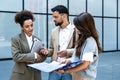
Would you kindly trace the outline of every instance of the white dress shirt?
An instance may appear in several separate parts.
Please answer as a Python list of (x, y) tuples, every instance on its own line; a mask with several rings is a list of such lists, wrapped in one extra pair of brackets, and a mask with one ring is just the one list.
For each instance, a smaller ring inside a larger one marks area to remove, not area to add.
[(29, 37), (29, 36), (25, 34), (28, 42), (29, 48), (31, 49), (33, 43), (32, 38), (32, 36)]
[[(59, 31), (59, 51), (61, 51), (67, 49), (67, 47), (69, 43), (69, 39), (71, 31), (71, 29), (73, 29), (70, 23), (69, 25), (64, 28), (65, 29), (60, 28)], [(58, 61), (60, 62), (65, 60), (67, 58), (64, 57), (60, 58), (59, 56), (57, 60)]]
[[(30, 50), (31, 50), (32, 45), (33, 43), (32, 36), (29, 37), (26, 33), (25, 35), (27, 39)], [(34, 52), (35, 56), (35, 59), (37, 59), (37, 54), (38, 53)]]

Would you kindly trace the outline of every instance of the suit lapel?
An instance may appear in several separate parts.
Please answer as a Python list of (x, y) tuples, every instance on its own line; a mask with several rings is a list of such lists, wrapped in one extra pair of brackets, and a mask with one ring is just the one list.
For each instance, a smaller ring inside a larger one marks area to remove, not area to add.
[[(69, 44), (71, 39), (72, 39), (74, 30), (74, 27), (71, 27), (71, 31), (70, 32), (72, 33), (70, 33), (68, 42), (67, 46), (68, 48), (68, 44)], [(73, 26), (72, 24), (71, 26)]]
[(55, 32), (55, 37), (54, 35), (55, 38), (55, 42), (58, 50), (59, 42), (59, 27), (58, 27)]
[(29, 47), (28, 42), (24, 33), (25, 32), (22, 32), (20, 37), (21, 39), (21, 41), (24, 47), (24, 49), (26, 52), (30, 52), (30, 48)]

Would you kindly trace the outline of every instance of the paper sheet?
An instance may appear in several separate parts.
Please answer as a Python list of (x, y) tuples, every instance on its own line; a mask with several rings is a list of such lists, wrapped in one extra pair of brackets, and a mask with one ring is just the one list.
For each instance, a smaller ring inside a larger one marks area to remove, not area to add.
[(54, 61), (50, 63), (48, 63), (44, 62), (40, 63), (29, 64), (28, 66), (29, 66), (38, 70), (45, 72), (50, 72), (58, 69), (61, 68), (67, 64), (61, 64), (58, 62)]

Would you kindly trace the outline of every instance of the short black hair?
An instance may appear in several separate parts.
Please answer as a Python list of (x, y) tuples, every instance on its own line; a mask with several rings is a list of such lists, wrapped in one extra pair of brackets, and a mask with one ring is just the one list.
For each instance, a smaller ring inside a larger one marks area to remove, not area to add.
[(51, 9), (52, 12), (57, 11), (60, 13), (64, 13), (68, 15), (69, 15), (68, 9), (64, 6), (62, 5), (58, 5), (54, 7)]
[(19, 25), (23, 26), (24, 21), (30, 19), (33, 21), (35, 20), (35, 19), (31, 11), (23, 10), (19, 12), (15, 15), (15, 22), (21, 24)]

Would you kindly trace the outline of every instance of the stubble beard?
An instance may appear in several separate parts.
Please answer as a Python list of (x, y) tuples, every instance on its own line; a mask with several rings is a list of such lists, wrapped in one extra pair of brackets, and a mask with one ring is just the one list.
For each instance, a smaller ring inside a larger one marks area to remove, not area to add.
[(58, 26), (61, 26), (63, 23), (63, 21), (60, 22), (54, 25)]

